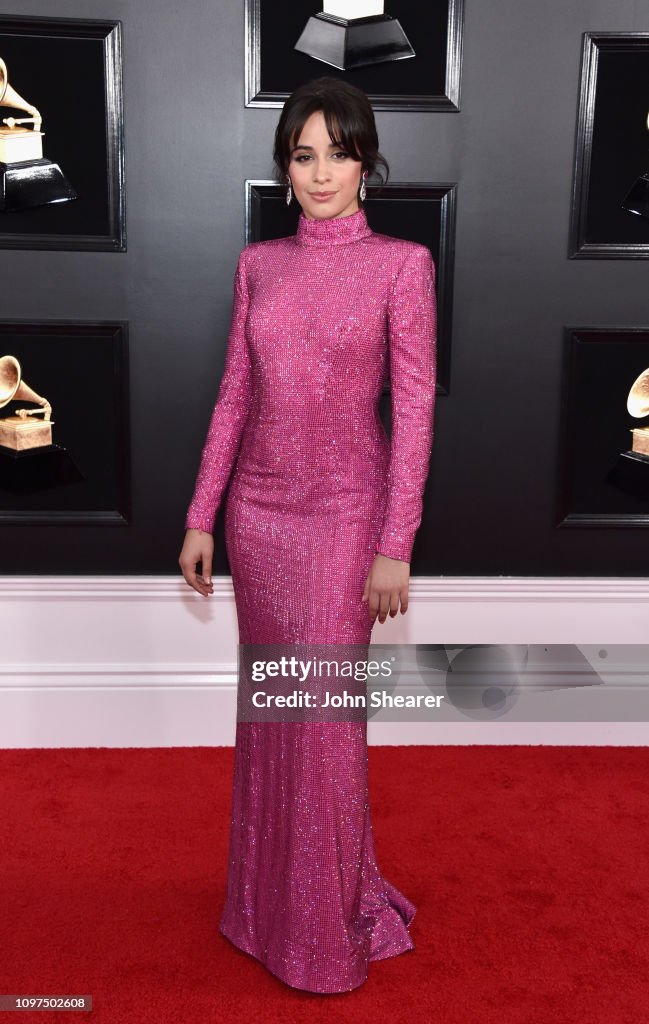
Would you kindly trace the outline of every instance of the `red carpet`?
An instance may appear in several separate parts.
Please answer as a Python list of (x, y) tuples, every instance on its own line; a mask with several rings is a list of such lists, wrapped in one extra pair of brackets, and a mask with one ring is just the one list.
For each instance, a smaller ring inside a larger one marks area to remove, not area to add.
[(85, 1019), (97, 1024), (207, 1024), (234, 1021), (438, 1022), (442, 1024), (635, 1024), (649, 1018), (649, 749), (610, 747), (370, 747), (370, 795), (381, 871), (419, 907), (411, 930), (417, 949), (399, 957), (370, 964), (368, 981), (353, 993), (316, 996), (285, 987), (252, 958), (234, 948), (217, 930), (225, 879), (233, 750), (228, 748), (0, 750), (2, 781), (0, 993), (93, 994), (92, 1016), (69, 1012), (22, 1012), (6, 1018), (27, 1024)]

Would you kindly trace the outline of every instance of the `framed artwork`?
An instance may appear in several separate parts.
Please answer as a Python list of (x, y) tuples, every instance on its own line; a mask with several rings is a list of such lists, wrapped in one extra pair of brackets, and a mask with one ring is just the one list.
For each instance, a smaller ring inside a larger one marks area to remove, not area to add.
[(122, 29), (120, 21), (34, 17), (0, 16), (0, 248), (126, 251), (122, 90)]
[[(436, 290), (438, 321), (436, 394), (449, 394), (455, 237), (456, 183), (398, 183), (373, 186), (368, 183), (366, 199), (363, 203), (369, 225), (373, 231), (425, 244), (431, 251), (436, 268)], [(246, 243), (296, 234), (300, 208), (295, 200), (287, 207), (284, 186), (264, 180), (246, 180), (245, 185), (245, 223)], [(389, 393), (389, 384), (383, 393)]]
[(128, 324), (124, 321), (81, 322), (64, 320), (30, 322), (4, 319), (0, 323), (0, 522), (15, 524), (53, 524), (128, 525), (130, 518), (130, 492), (127, 358)]
[(560, 434), (560, 476), (557, 527), (649, 526), (649, 328), (566, 327), (564, 340), (563, 396), (562, 403), (563, 417)]
[(583, 35), (581, 75), (572, 195), (569, 258), (617, 258), (628, 259), (649, 258), (649, 92), (649, 33), (610, 33), (588, 32)]
[(267, 0), (245, 0), (246, 51), (245, 56), (245, 106), (250, 107), (281, 107), (295, 88), (307, 81), (326, 75), (343, 78), (365, 91), (375, 110), (459, 111), (462, 52), (464, 0), (430, 0), (425, 5), (409, 0), (309, 0), (281, 0), (272, 4)]

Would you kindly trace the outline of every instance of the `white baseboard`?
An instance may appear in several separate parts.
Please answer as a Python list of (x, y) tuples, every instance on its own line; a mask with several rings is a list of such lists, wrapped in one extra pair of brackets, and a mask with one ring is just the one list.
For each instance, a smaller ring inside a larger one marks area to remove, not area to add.
[[(233, 745), (235, 728), (238, 635), (232, 583), (228, 577), (214, 577), (214, 596), (204, 600), (176, 576), (0, 576), (0, 746), (5, 748)], [(416, 577), (411, 580), (409, 613), (373, 627), (374, 643), (467, 645), (472, 644), (643, 644), (648, 631), (649, 578)], [(369, 722), (369, 743), (646, 745), (649, 731), (645, 722)]]

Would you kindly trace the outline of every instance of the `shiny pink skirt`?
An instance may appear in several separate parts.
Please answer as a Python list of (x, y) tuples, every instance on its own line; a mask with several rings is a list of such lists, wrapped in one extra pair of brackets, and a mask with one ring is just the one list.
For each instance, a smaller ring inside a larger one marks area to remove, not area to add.
[[(238, 948), (258, 959), (267, 969), (290, 986), (320, 994), (350, 991), (367, 980), (368, 962), (395, 956), (415, 947), (408, 931), (416, 907), (381, 875), (376, 859), (368, 794), (367, 722), (237, 722), (226, 903), (219, 929)], [(369, 644), (372, 627), (366, 606), (361, 599), (383, 519), (384, 496), (379, 489), (327, 506), (281, 507), (256, 486), (254, 494), (234, 478), (225, 509), (226, 545), (234, 588), (241, 644)]]

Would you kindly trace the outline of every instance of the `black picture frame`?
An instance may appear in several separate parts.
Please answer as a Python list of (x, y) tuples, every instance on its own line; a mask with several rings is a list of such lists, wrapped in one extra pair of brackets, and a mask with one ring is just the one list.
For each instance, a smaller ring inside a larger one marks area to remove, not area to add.
[(628, 456), (632, 448), (632, 427), (649, 426), (649, 416), (635, 419), (625, 408), (630, 388), (638, 377), (649, 365), (649, 327), (616, 328), (603, 326), (587, 327), (564, 327), (561, 418), (559, 437), (559, 465), (556, 526), (562, 528), (585, 527), (649, 527), (649, 457)]
[(624, 210), (622, 204), (638, 178), (649, 171), (649, 133), (646, 124), (648, 106), (647, 85), (649, 78), (649, 32), (625, 33), (584, 32), (583, 37), (570, 222), (569, 257), (575, 259), (610, 258), (627, 259), (649, 259), (649, 218)]
[[(0, 445), (0, 523), (42, 525), (77, 524), (127, 526), (131, 519), (128, 358), (128, 321), (20, 320), (0, 320), (0, 356), (11, 355), (19, 360), (22, 381), (51, 404), (52, 445), (22, 453), (14, 453), (4, 445)], [(7, 401), (4, 392), (0, 400), (0, 419), (13, 414), (17, 408), (35, 409), (38, 405), (24, 398)]]
[(459, 111), (463, 44), (464, 0), (431, 0), (423, 5), (413, 0), (400, 0), (385, 5), (385, 12), (399, 21), (415, 51), (416, 56), (343, 71), (294, 48), (309, 18), (322, 10), (319, 1), (283, 0), (272, 5), (266, 0), (245, 0), (245, 107), (282, 107), (289, 95), (302, 83), (326, 75), (343, 78), (365, 91), (374, 110)]
[[(378, 186), (366, 185), (367, 193), (363, 204), (370, 227), (378, 232), (427, 245), (433, 257), (436, 271), (437, 327), (437, 369), (436, 394), (449, 394), (451, 349), (457, 183), (395, 183)], [(247, 179), (245, 183), (245, 235), (246, 243), (294, 235), (301, 208), (295, 200), (287, 207), (285, 187), (271, 181)], [(389, 394), (389, 381), (384, 388), (384, 394)]]
[[(0, 54), (7, 66), (10, 86), (23, 98), (36, 106), (43, 116), (44, 156), (58, 164), (79, 198), (0, 214), (0, 248), (75, 250), (126, 251), (126, 224), (124, 178), (124, 137), (122, 83), (122, 22), (114, 20), (5, 16), (0, 16)], [(0, 117), (13, 113), (8, 107), (0, 107)]]

